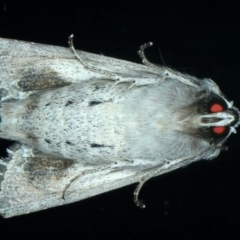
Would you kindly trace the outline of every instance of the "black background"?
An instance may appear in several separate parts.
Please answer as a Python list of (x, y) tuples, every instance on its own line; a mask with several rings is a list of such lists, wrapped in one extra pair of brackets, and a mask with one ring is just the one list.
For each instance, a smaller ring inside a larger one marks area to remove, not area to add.
[[(90, 1), (10, 1), (5, 0), (0, 5), (0, 37), (64, 46), (68, 46), (67, 41), (70, 34), (75, 33), (75, 48), (140, 63), (137, 51), (142, 44), (149, 41), (154, 42), (154, 46), (147, 50), (147, 57), (153, 62), (162, 64), (159, 49), (167, 66), (196, 76), (200, 78), (209, 77), (215, 80), (229, 99), (235, 101), (235, 105), (240, 107), (239, 80), (240, 71), (239, 18), (239, 12), (238, 1), (196, 1), (192, 0), (178, 1), (98, 1), (94, 0)], [(139, 209), (133, 202), (133, 192), (136, 184), (72, 204), (9, 219), (0, 219), (0, 239), (11, 239), (15, 237), (29, 239), (56, 239), (60, 238), (75, 239), (240, 239), (240, 152), (239, 135), (234, 135), (228, 140), (229, 151), (221, 153), (219, 157), (211, 161), (200, 161), (187, 167), (153, 179), (145, 184), (139, 197), (147, 204), (147, 209)], [(0, 140), (1, 156), (7, 155), (5, 149), (9, 142)]]

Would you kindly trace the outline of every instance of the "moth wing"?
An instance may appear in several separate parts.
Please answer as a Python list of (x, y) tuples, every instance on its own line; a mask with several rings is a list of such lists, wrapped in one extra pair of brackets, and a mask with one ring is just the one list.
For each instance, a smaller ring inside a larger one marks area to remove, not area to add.
[(18, 144), (13, 147), (10, 151), (9, 158), (0, 161), (0, 179), (1, 183), (0, 202), (0, 214), (4, 217), (10, 217), (37, 211), (77, 201), (105, 192), (125, 186), (138, 181), (144, 173), (121, 169), (115, 170), (106, 165), (102, 167), (81, 166), (77, 161), (66, 159), (59, 159), (47, 156), (40, 153), (32, 155), (31, 149), (26, 146)]
[[(89, 81), (93, 79), (104, 79), (115, 80), (128, 79), (125, 81), (134, 81), (141, 78), (143, 75), (147, 82), (155, 81), (156, 75), (159, 71), (146, 66), (105, 56), (88, 53), (81, 51), (77, 51), (77, 53), (81, 58), (90, 68), (83, 65), (69, 48), (19, 41), (0, 38), (0, 70), (1, 74), (0, 81), (1, 96), (3, 100), (11, 98), (18, 99), (27, 97), (31, 93), (48, 88), (64, 86), (73, 83), (84, 81)], [(91, 70), (91, 67), (100, 70), (98, 71)]]

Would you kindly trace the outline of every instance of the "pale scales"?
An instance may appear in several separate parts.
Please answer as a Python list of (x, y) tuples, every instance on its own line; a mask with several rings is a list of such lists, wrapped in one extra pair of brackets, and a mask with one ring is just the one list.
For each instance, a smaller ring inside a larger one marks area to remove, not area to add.
[[(147, 66), (107, 57), (78, 51), (75, 55), (70, 49), (11, 40), (0, 39), (0, 58), (2, 105), (1, 137), (18, 141), (23, 144), (16, 145), (9, 152), (9, 158), (1, 161), (1, 171), (2, 177), (0, 197), (0, 212), (5, 217), (23, 214), (76, 201), (140, 181), (136, 192), (135, 201), (140, 205), (137, 196), (142, 185), (148, 178), (168, 172), (194, 161), (202, 159), (212, 159), (218, 155), (224, 142), (239, 123), (239, 112), (222, 94), (216, 84), (210, 79), (201, 80), (165, 67), (158, 67), (148, 62), (144, 56), (143, 49), (149, 45), (143, 45), (140, 51), (140, 55)], [(213, 99), (225, 106), (223, 110), (210, 113), (201, 108), (202, 104)], [(211, 132), (204, 130), (226, 125), (226, 133), (212, 140)]]

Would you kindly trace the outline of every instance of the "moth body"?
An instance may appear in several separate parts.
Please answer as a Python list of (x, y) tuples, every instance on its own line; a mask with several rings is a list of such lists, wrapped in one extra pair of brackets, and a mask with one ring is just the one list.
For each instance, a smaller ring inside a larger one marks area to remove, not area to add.
[[(215, 156), (219, 153), (219, 149), (212, 147), (208, 139), (201, 136), (201, 120), (197, 102), (202, 101), (198, 93), (203, 89), (185, 85), (173, 79), (169, 79), (159, 86), (144, 86), (127, 91), (129, 84), (124, 83), (113, 86), (113, 82), (104, 80), (88, 82), (84, 82), (50, 90), (45, 90), (31, 96), (27, 99), (3, 102), (1, 111), (2, 121), (2, 128), (1, 137), (18, 141), (49, 155), (71, 159), (82, 159), (83, 164), (99, 164), (104, 162), (109, 163), (129, 159), (133, 161), (140, 159), (145, 160), (148, 165), (150, 161), (153, 166), (164, 164), (164, 159), (174, 160), (186, 157), (193, 161), (195, 156), (204, 156), (208, 158)], [(180, 138), (183, 134), (187, 138)], [(193, 146), (198, 144), (198, 148)]]
[[(0, 127), (1, 138), (14, 140), (21, 143), (9, 150), (9, 158), (0, 161), (0, 181), (1, 185), (0, 200), (0, 213), (7, 217), (73, 202), (139, 181), (140, 183), (135, 193), (135, 203), (141, 205), (137, 198), (141, 187), (145, 181), (154, 176), (162, 174), (201, 159), (214, 159), (224, 147), (224, 143), (239, 124), (239, 111), (223, 95), (216, 84), (210, 79), (198, 79), (164, 67), (157, 67), (146, 60), (143, 51), (146, 45), (141, 46), (140, 54), (146, 66), (92, 54), (78, 52), (71, 46), (72, 52), (63, 48), (0, 39), (0, 52), (3, 56), (0, 65), (2, 72), (0, 79), (1, 106), (0, 111), (1, 122)], [(26, 58), (20, 61), (21, 56)]]

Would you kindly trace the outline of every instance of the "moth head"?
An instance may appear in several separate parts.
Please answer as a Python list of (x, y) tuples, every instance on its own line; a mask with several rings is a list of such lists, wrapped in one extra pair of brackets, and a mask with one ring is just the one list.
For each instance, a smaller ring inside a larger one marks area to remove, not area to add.
[[(202, 95), (200, 99), (197, 104), (198, 105), (197, 110), (199, 115), (200, 128), (203, 134), (209, 139), (210, 139), (210, 143), (214, 145), (223, 149), (222, 145), (228, 138), (232, 133), (236, 133), (236, 128), (240, 123), (240, 113), (238, 109), (233, 106), (233, 101), (228, 101), (224, 95), (220, 92), (219, 88), (215, 86), (213, 87), (211, 86), (209, 91)], [(211, 80), (207, 79), (211, 84), (213, 84)]]

